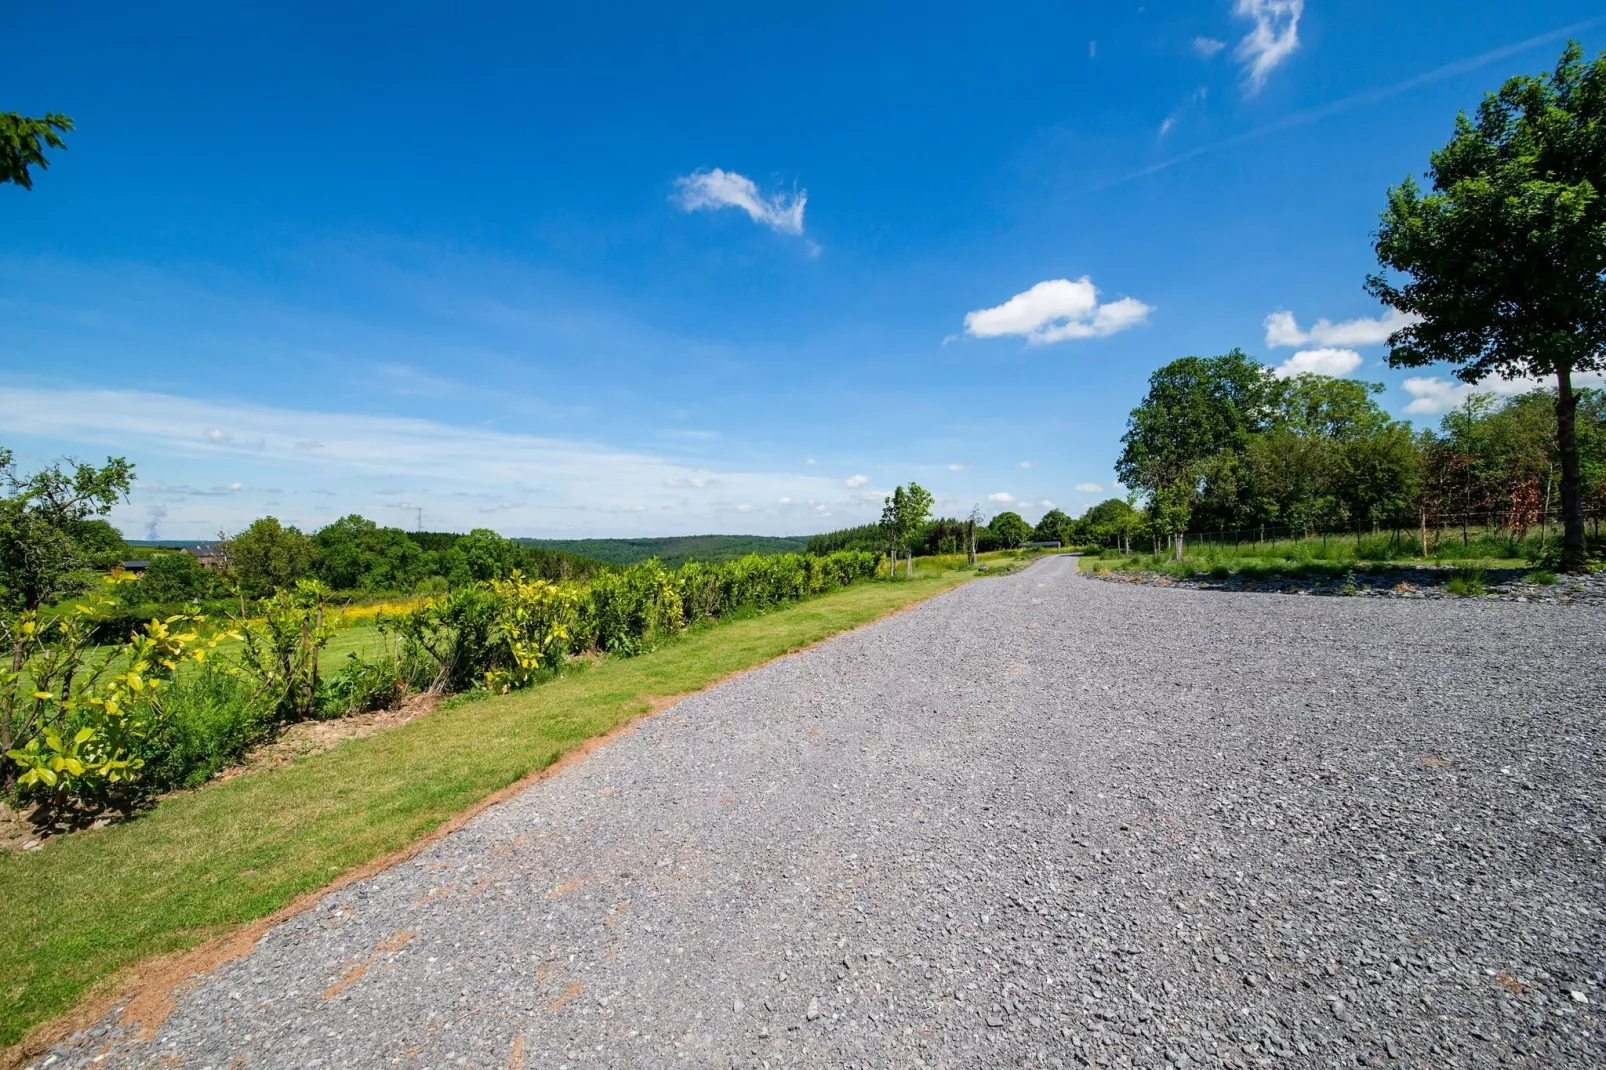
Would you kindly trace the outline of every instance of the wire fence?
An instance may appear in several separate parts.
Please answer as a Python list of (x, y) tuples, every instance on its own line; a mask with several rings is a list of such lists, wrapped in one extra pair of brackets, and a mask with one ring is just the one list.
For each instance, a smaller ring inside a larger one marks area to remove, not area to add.
[[(1559, 510), (1552, 510), (1520, 526), (1512, 524), (1509, 511), (1489, 511), (1419, 516), (1413, 525), (1401, 518), (1391, 524), (1351, 525), (1295, 525), (1261, 524), (1232, 527), (1224, 525), (1191, 531), (1181, 536), (1183, 552), (1220, 551), (1241, 554), (1260, 552), (1278, 553), (1300, 547), (1321, 556), (1346, 549), (1358, 556), (1453, 552), (1458, 543), (1462, 550), (1489, 549), (1491, 544), (1503, 544), (1513, 557), (1559, 542), (1563, 528)], [(1584, 509), (1586, 535), (1593, 541), (1600, 540), (1606, 527), (1606, 509), (1594, 505)], [(1165, 537), (1151, 536), (1154, 553), (1173, 548)]]

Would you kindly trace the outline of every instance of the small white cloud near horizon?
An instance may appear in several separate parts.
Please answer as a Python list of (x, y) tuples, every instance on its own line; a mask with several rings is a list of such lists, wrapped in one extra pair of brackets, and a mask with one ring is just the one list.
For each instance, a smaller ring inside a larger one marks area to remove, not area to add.
[(744, 513), (751, 512), (754, 508), (749, 504), (739, 504), (734, 508), (738, 512)]
[(1018, 498), (1007, 492), (996, 492), (988, 495), (988, 500), (992, 502), (1008, 504), (1017, 502)]
[(1206, 36), (1196, 36), (1191, 43), (1191, 47), (1200, 58), (1208, 61), (1226, 47), (1226, 42)]
[[(1413, 399), (1402, 411), (1408, 415), (1437, 415), (1456, 409), (1474, 394), (1493, 394), (1502, 399), (1539, 389), (1554, 389), (1554, 381), (1531, 378), (1506, 379), (1491, 377), (1476, 384), (1470, 384), (1437, 376), (1420, 376), (1404, 379), (1402, 387)], [(1606, 372), (1573, 373), (1573, 387), (1606, 387)]]
[(1299, 47), (1298, 24), (1303, 12), (1304, 0), (1235, 0), (1234, 15), (1252, 21), (1253, 26), (1236, 48), (1235, 55), (1244, 65), (1248, 93), (1253, 95), (1261, 89), (1272, 70), (1281, 65)]
[(232, 436), (218, 427), (211, 427), (205, 429), (203, 433), (206, 438), (211, 441), (217, 443), (224, 443), (232, 441)]
[(1362, 357), (1352, 349), (1324, 347), (1312, 350), (1298, 351), (1272, 371), (1277, 378), (1290, 378), (1302, 374), (1311, 374), (1332, 377), (1343, 377), (1348, 375), (1363, 363)]
[(1091, 482), (1083, 482), (1075, 485), (1074, 489), (1078, 492), (1092, 494), (1102, 493), (1104, 488), (1100, 484)]
[(699, 170), (677, 179), (677, 204), (687, 212), (735, 207), (745, 211), (753, 221), (765, 225), (778, 232), (796, 236), (804, 234), (804, 214), (807, 198), (806, 191), (800, 190), (789, 199), (784, 193), (765, 198), (752, 180), (736, 172), (714, 168), (710, 170)]
[(947, 465), (949, 471), (957, 472), (965, 470), (966, 466), (964, 464), (956, 463), (951, 463)]
[(1019, 461), (1019, 466), (1023, 469), (1029, 469), (1033, 467), (1033, 462), (1028, 460)]
[(787, 496), (783, 496), (778, 499), (778, 503), (784, 505), (788, 505), (792, 503), (792, 499)]
[(1271, 348), (1307, 345), (1345, 347), (1386, 343), (1395, 332), (1423, 321), (1415, 313), (1404, 313), (1390, 307), (1379, 317), (1360, 317), (1335, 324), (1327, 319), (1320, 319), (1307, 331), (1300, 328), (1293, 313), (1285, 310), (1274, 311), (1263, 320), (1266, 345)]
[(869, 478), (862, 474), (856, 474), (844, 480), (844, 486), (851, 488), (857, 488), (863, 486), (869, 482)]
[(1126, 297), (1103, 304), (1098, 303), (1098, 290), (1086, 275), (1077, 280), (1056, 279), (1040, 282), (1000, 305), (967, 313), (964, 319), (966, 333), (973, 337), (984, 338), (1012, 335), (1026, 336), (1028, 345), (1050, 344), (1066, 340), (1107, 336), (1144, 322), (1153, 308), (1134, 298)]
[(1039, 505), (1047, 509), (1051, 509), (1055, 508), (1055, 503), (1051, 500), (1047, 498), (1040, 499)]

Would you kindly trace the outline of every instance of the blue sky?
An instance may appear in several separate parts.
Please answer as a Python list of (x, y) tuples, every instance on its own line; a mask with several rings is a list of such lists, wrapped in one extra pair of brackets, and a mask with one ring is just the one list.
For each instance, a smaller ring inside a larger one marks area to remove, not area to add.
[(267, 512), (312, 529), (348, 512), (437, 531), (489, 526), (509, 535), (803, 533), (872, 520), (888, 487), (912, 478), (935, 490), (943, 513), (1015, 508), (1033, 520), (1053, 503), (1073, 513), (1110, 494), (1123, 424), (1152, 370), (1175, 357), (1241, 348), (1270, 364), (1380, 380), (1390, 412), (1427, 423), (1459, 396), (1447, 376), (1381, 368), (1387, 314), (1361, 290), (1385, 188), (1424, 166), (1460, 111), (1511, 74), (1549, 69), (1570, 31), (1592, 52), (1606, 47), (1606, 20), (1587, 2), (1206, 0), (1192, 3), (881, 6), (623, 5), (77, 5), (70, 24), (40, 5), (12, 13), (3, 110), (70, 113), (79, 127), (31, 192), (0, 186), (0, 439), (31, 465), (61, 454), (129, 456), (141, 481), (114, 518), (131, 536), (204, 537)]

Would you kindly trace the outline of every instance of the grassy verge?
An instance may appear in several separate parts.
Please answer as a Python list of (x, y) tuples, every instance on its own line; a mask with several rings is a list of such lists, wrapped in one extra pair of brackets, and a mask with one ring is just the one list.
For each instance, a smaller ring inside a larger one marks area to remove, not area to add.
[(515, 695), (451, 704), (403, 727), (347, 743), (296, 763), (171, 797), (135, 821), (52, 840), (39, 850), (0, 858), (0, 1044), (15, 1044), (29, 1028), (72, 1007), (93, 986), (143, 958), (188, 947), (265, 915), (351, 869), (407, 845), (494, 792), (552, 764), (564, 753), (650, 709), (650, 697), (688, 694), (743, 670), (956, 586), (975, 573), (952, 571), (900, 583), (872, 582), (768, 613), (689, 633), (651, 653), (601, 664)]

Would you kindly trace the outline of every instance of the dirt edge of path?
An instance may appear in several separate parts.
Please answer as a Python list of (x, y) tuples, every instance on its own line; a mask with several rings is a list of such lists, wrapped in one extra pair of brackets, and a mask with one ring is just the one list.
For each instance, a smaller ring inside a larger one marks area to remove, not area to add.
[(694, 691), (672, 696), (640, 696), (646, 707), (610, 731), (577, 744), (549, 764), (492, 793), (406, 845), (345, 872), (318, 889), (303, 893), (264, 917), (235, 926), (192, 947), (141, 960), (95, 985), (75, 1007), (30, 1029), (20, 1041), (0, 1051), (0, 1070), (14, 1070), (26, 1061), (117, 1010), (121, 1026), (138, 1026), (137, 1035), (145, 1041), (155, 1037), (187, 988), (218, 967), (249, 954), (267, 930), (312, 908), (321, 899), (406, 861), (456, 831), (488, 809), (577, 763), (687, 698), (712, 690), (735, 678), (808, 651), (828, 641), (877, 624), (956, 591), (978, 577), (973, 577), (761, 662), (734, 671)]

